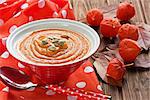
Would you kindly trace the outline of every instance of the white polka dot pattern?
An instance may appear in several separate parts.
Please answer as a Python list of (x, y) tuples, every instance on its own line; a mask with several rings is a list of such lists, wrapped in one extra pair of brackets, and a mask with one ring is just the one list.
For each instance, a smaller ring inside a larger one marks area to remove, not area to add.
[(5, 58), (5, 59), (9, 57), (9, 53), (10, 52), (6, 51), (1, 55), (1, 58)]
[(101, 91), (102, 91), (102, 89), (100, 85), (97, 85), (97, 89)]
[(19, 12), (15, 15), (13, 16), (16, 17), (17, 17), (21, 15), (21, 12)]
[(25, 68), (25, 66), (19, 62), (18, 63), (18, 67), (21, 68)]
[(16, 27), (18, 26), (14, 25), (10, 27), (9, 32), (10, 33), (11, 33), (16, 29), (18, 28)]
[(29, 16), (29, 21), (33, 21), (33, 17), (31, 16)]
[(49, 90), (45, 93), (48, 95), (55, 95), (57, 93), (51, 90)]
[(77, 84), (76, 82), (76, 86), (79, 88), (84, 88), (86, 86), (86, 82), (78, 82)]
[(28, 3), (24, 3), (21, 7), (21, 9), (25, 9), (29, 7), (29, 4)]
[(20, 96), (20, 99), (22, 100), (23, 99), (24, 100), (26, 98), (24, 96)]
[(39, 8), (43, 8), (45, 5), (45, 0), (39, 0), (38, 2), (38, 6)]
[(17, 17), (21, 15), (21, 12), (18, 12), (18, 13), (13, 16), (13, 17)]
[(58, 13), (57, 12), (53, 12), (53, 17), (57, 17), (58, 15)]
[(67, 100), (77, 100), (77, 96), (73, 96), (69, 95), (67, 96)]
[(6, 45), (6, 43), (7, 37), (3, 38), (2, 39), (2, 44), (5, 45)]
[(62, 13), (61, 11), (63, 18), (65, 18), (67, 17), (67, 11), (66, 10), (62, 10)]
[(4, 23), (4, 22), (1, 18), (0, 20), (0, 25), (1, 27)]
[(19, 71), (21, 74), (25, 74), (23, 71), (19, 70)]
[(9, 87), (6, 87), (1, 90), (4, 92), (9, 92)]
[(94, 69), (90, 66), (88, 66), (84, 68), (84, 72), (86, 73), (90, 73), (94, 71)]

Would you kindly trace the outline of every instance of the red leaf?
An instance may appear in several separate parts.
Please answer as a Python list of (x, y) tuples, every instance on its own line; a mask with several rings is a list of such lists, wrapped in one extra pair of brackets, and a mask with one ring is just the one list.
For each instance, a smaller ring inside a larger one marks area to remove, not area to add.
[(125, 70), (126, 70), (123, 62), (116, 58), (115, 58), (111, 60), (110, 60), (107, 70), (107, 76), (109, 76), (117, 81), (123, 79), (124, 73), (125, 75)]
[(148, 50), (149, 47), (150, 49), (150, 25), (144, 24), (140, 24), (139, 27), (139, 35), (138, 44), (143, 48), (146, 50)]
[(111, 85), (117, 86), (121, 87), (122, 85), (122, 79), (118, 80), (116, 80), (109, 76), (107, 76), (107, 69), (109, 64), (109, 60), (107, 59), (111, 59), (115, 57), (111, 55), (111, 56), (106, 55), (103, 53), (99, 53), (98, 56), (99, 54), (99, 58), (95, 58), (95, 60), (93, 64), (96, 69), (96, 70), (98, 74), (102, 79), (103, 81)]
[(146, 68), (150, 68), (150, 52), (147, 53), (149, 54), (141, 54), (136, 58), (135, 62), (135, 66), (133, 67), (141, 67)]

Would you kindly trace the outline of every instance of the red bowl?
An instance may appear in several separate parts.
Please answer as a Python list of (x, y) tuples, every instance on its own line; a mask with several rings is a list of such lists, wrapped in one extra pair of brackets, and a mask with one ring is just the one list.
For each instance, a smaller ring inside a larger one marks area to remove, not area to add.
[(55, 66), (50, 66), (52, 67), (46, 66), (42, 66), (34, 65), (23, 62), (21, 63), (25, 66), (29, 66), (27, 67), (32, 71), (29, 73), (33, 73), (29, 75), (34, 83), (43, 84), (56, 84), (64, 81), (67, 80), (68, 76), (72, 73), (78, 68), (82, 65), (81, 64), (86, 60), (81, 60), (83, 61), (80, 61), (76, 63), (62, 66), (57, 67)]
[[(21, 62), (22, 64), (28, 68), (31, 74), (30, 76), (31, 76), (35, 83), (42, 83), (47, 84), (58, 83), (67, 80), (67, 79), (71, 73), (73, 73), (76, 69), (80, 67), (82, 63), (88, 59), (91, 55), (95, 53), (98, 48), (100, 43), (100, 39), (97, 33), (97, 32), (87, 25), (76, 21), (64, 19), (43, 19), (45, 20), (40, 20), (31, 22), (27, 24), (23, 25), (15, 30), (14, 30), (12, 34), (10, 34), (7, 40), (6, 46), (11, 55)], [(44, 29), (63, 29), (70, 30), (76, 32), (80, 34), (84, 34), (88, 39), (91, 45), (88, 54), (87, 54), (82, 58), (71, 62), (67, 62), (62, 64), (57, 64), (53, 65), (47, 64), (37, 64), (27, 60), (23, 59), (17, 49), (17, 43), (20, 39), (28, 34), (32, 33), (33, 31), (42, 30)]]

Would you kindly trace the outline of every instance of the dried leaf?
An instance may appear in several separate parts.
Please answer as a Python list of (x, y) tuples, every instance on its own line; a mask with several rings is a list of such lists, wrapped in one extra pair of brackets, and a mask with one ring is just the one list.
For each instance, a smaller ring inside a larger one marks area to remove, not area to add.
[(100, 77), (104, 80), (104, 79), (106, 75), (106, 69), (99, 61), (95, 60), (93, 64), (96, 69), (96, 70)]
[(108, 51), (103, 52), (104, 54), (110, 56), (112, 58), (117, 58), (122, 61), (123, 61), (123, 60), (120, 55), (118, 49), (112, 49), (114, 50), (107, 48), (106, 48)]
[(101, 52), (102, 51), (106, 48), (106, 44), (104, 42), (103, 38), (101, 38), (100, 46), (99, 47), (97, 51), (97, 52)]
[[(94, 57), (93, 57), (95, 61), (94, 62), (93, 64), (95, 68), (97, 73), (102, 80), (106, 83), (110, 85), (118, 86), (121, 87), (122, 85), (122, 80), (117, 81), (106, 75), (107, 69), (109, 62), (109, 61), (106, 56), (106, 54), (105, 56), (106, 52), (104, 54), (104, 52), (100, 53), (97, 53), (98, 58)], [(107, 57), (108, 55), (111, 59), (115, 57), (114, 56), (110, 54), (107, 54)], [(110, 55), (112, 56), (109, 56)]]
[(108, 48), (112, 50), (116, 50), (118, 48), (119, 42), (118, 38), (113, 38), (111, 39), (107, 38), (103, 38), (102, 36), (99, 37), (102, 37), (101, 39), (101, 43), (99, 48), (97, 52), (102, 52), (108, 50), (105, 48)]
[(108, 76), (107, 77), (107, 82), (111, 85), (115, 86), (122, 87), (123, 84), (122, 83), (123, 80), (119, 80), (117, 81), (112, 78)]
[(146, 50), (148, 50), (149, 47), (150, 49), (150, 25), (144, 24), (140, 24), (139, 27), (139, 35), (138, 44), (143, 48)]
[(144, 53), (139, 55), (136, 59), (135, 62), (135, 66), (133, 67), (141, 67), (146, 68), (150, 68), (150, 51), (148, 54), (144, 54)]

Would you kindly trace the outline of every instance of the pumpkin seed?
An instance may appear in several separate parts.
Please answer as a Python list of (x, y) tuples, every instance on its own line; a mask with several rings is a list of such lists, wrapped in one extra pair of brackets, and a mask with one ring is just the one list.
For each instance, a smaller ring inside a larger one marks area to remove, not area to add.
[(42, 45), (45, 45), (49, 43), (45, 40), (42, 40)]
[(64, 46), (65, 41), (64, 40), (60, 40), (59, 43), (60, 46)]
[(56, 47), (51, 45), (51, 46), (48, 47), (48, 50), (53, 51), (57, 50), (56, 49)]

